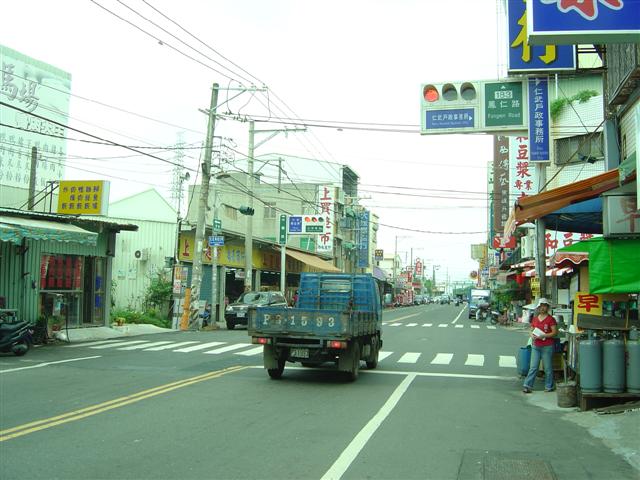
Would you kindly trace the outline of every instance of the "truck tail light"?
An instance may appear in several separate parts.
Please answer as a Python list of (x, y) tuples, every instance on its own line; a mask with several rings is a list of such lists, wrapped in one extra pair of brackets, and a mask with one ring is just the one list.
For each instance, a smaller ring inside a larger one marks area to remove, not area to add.
[(264, 345), (271, 344), (271, 338), (265, 337), (252, 337), (252, 344), (259, 344)]
[(331, 340), (333, 341), (328, 341), (328, 348), (341, 349), (346, 349), (347, 347), (347, 342), (341, 341)]

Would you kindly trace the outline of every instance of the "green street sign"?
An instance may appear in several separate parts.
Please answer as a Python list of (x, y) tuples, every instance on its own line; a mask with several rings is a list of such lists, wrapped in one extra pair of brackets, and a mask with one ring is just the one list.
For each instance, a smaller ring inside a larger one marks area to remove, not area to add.
[(213, 219), (213, 232), (222, 232), (222, 223), (220, 219)]
[(280, 245), (284, 245), (286, 244), (287, 234), (287, 216), (283, 213), (281, 216), (280, 214), (279, 233), (279, 243)]
[(305, 233), (323, 233), (324, 231), (324, 225), (306, 225), (305, 228)]
[(499, 82), (485, 83), (484, 101), (485, 121), (485, 127), (520, 126), (524, 126), (523, 101), (523, 96), (522, 81), (517, 82)]

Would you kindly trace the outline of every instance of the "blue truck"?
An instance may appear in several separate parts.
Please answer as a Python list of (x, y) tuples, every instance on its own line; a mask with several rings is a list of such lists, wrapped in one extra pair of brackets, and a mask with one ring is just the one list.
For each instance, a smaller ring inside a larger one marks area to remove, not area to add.
[(382, 346), (382, 310), (379, 290), (376, 280), (369, 274), (307, 273), (302, 273), (297, 301), (293, 308), (268, 306), (255, 308), (249, 313), (248, 331), (253, 343), (264, 345), (264, 366), (272, 380), (282, 376), (286, 362), (301, 362), (303, 366), (318, 366), (327, 362), (335, 362), (339, 371), (345, 372), (350, 381), (357, 379), (361, 361), (365, 361), (368, 369), (377, 368), (379, 351)]

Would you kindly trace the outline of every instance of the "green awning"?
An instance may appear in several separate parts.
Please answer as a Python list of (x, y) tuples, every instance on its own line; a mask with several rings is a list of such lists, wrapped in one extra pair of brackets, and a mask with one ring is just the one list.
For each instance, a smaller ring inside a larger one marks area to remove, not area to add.
[(0, 215), (0, 241), (21, 244), (24, 238), (36, 240), (67, 242), (96, 246), (98, 234), (67, 223), (58, 222), (29, 218)]
[(576, 243), (570, 246), (559, 249), (558, 252), (585, 252), (589, 254), (589, 291), (596, 294), (613, 293), (640, 293), (640, 239), (606, 239), (602, 237), (598, 237)]

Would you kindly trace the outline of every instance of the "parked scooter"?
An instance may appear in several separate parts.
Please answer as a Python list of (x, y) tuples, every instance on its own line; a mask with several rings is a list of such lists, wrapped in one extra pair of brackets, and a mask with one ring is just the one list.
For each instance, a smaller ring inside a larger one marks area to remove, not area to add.
[(501, 314), (500, 313), (499, 311), (495, 310), (491, 310), (490, 313), (490, 321), (492, 325), (495, 325), (499, 323)]
[(33, 329), (30, 323), (25, 321), (19, 321), (21, 322), (9, 323), (0, 323), (0, 352), (7, 353), (11, 352), (18, 356), (26, 355), (32, 344), (32, 339)]

